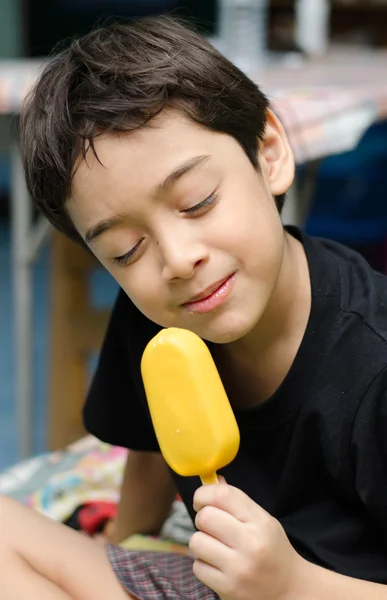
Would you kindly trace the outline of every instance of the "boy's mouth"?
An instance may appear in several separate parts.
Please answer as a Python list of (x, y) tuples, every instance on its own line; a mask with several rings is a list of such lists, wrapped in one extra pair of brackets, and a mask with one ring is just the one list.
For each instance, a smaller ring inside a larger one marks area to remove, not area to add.
[(192, 312), (203, 313), (212, 310), (223, 303), (231, 290), (232, 284), (235, 277), (235, 272), (225, 278), (216, 282), (198, 294), (192, 297), (186, 302), (182, 306)]

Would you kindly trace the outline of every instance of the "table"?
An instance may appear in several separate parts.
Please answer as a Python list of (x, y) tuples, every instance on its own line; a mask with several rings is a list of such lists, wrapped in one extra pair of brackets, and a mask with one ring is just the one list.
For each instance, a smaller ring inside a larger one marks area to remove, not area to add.
[[(268, 95), (288, 134), (297, 163), (303, 163), (353, 148), (367, 127), (377, 120), (387, 118), (387, 80), (386, 76), (387, 54), (362, 51), (348, 52), (334, 49), (322, 58), (301, 64), (285, 65), (273, 65), (269, 68), (251, 75)], [(33, 223), (31, 203), (25, 185), (16, 138), (12, 150), (11, 211), (12, 235), (12, 264), (15, 311), (15, 329), (17, 362), (20, 456), (25, 457), (31, 453), (32, 381), (31, 362), (31, 267), (49, 232), (48, 224), (41, 218)], [(0, 61), (0, 115), (17, 115), (25, 95), (41, 69), (42, 62), (35, 60)], [(298, 220), (296, 200), (292, 197), (286, 206), (285, 220), (289, 222)]]

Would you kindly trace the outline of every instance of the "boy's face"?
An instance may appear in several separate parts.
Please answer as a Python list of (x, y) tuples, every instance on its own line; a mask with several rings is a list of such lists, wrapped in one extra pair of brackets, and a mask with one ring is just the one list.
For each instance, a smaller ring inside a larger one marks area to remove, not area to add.
[(283, 130), (273, 115), (269, 115), (265, 138), (260, 151), (261, 174), (256, 171), (235, 139), (199, 126), (176, 111), (164, 111), (145, 128), (132, 132), (103, 134), (96, 139), (95, 145), (100, 163), (90, 151), (86, 161), (82, 161), (74, 176), (72, 194), (67, 206), (73, 222), (96, 256), (112, 275), (142, 313), (163, 327), (175, 326), (192, 330), (205, 339), (219, 343), (235, 341), (250, 332), (260, 320), (268, 306), (282, 266), (284, 246), (284, 236), (281, 221), (272, 195), (287, 191), (293, 176), (293, 159)]

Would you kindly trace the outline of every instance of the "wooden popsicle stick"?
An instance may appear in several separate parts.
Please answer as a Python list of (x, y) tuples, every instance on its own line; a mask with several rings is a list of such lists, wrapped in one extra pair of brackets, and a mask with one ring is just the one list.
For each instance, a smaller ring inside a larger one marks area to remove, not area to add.
[(218, 484), (219, 482), (219, 480), (216, 472), (212, 473), (205, 476), (200, 476), (201, 481), (203, 485), (207, 485)]

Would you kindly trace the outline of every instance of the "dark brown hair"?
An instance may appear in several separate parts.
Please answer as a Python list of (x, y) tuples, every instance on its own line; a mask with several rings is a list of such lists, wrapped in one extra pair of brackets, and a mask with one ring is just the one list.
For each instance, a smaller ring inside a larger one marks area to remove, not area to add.
[[(212, 130), (232, 135), (242, 147), (254, 167), (258, 168), (258, 155), (259, 142), (263, 137), (269, 104), (267, 98), (252, 81), (215, 49), (200, 35), (176, 19), (166, 16), (159, 16), (126, 23), (114, 23), (97, 29), (77, 40), (50, 61), (27, 98), (22, 111), (20, 125), (20, 144), (28, 189), (38, 207), (56, 228), (79, 241), (79, 237), (67, 213), (65, 205), (71, 191), (71, 184), (77, 158), (85, 155), (89, 148), (94, 152), (93, 139), (102, 131), (129, 131), (142, 126), (166, 107), (173, 107), (182, 111), (194, 121)], [(283, 196), (275, 198), (281, 211)]]

